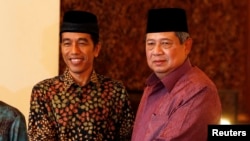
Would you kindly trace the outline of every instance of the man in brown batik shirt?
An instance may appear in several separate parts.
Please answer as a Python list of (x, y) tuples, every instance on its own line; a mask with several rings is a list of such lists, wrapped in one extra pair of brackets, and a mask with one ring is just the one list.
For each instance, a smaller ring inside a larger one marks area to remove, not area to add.
[(81, 11), (69, 11), (64, 14), (63, 22), (60, 31), (60, 47), (63, 58), (67, 66), (67, 68), (63, 74), (55, 77), (44, 80), (36, 84), (33, 88), (31, 96), (29, 121), (28, 126), (28, 134), (31, 141), (37, 141), (41, 140), (46, 141), (80, 141), (84, 140), (95, 141), (109, 141), (130, 140), (134, 118), (134, 114), (131, 107), (125, 87), (121, 82), (96, 73), (94, 67), (94, 60), (99, 54), (101, 47), (99, 43), (99, 31), (97, 17), (92, 13)]

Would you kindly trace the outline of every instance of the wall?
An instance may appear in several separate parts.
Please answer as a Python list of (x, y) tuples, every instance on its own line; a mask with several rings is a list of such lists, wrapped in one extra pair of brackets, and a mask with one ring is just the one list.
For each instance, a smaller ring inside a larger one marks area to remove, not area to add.
[(28, 117), (29, 107), (29, 102), (32, 86), (39, 81), (48, 77), (58, 74), (58, 43), (59, 21), (59, 0), (43, 0), (39, 1), (29, 0), (0, 0), (0, 40), (1, 44), (0, 48), (1, 52), (0, 59), (1, 68), (0, 77), (0, 100), (1, 100), (19, 109), (25, 116), (27, 121)]

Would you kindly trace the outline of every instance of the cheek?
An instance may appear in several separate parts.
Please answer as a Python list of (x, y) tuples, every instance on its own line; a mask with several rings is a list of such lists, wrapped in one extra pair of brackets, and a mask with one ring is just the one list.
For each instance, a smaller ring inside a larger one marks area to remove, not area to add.
[(178, 48), (172, 48), (170, 49), (165, 51), (166, 56), (167, 56), (171, 59), (173, 59), (178, 58), (182, 53), (184, 51)]
[(82, 51), (82, 56), (88, 57), (90, 62), (90, 60), (94, 60), (94, 58), (98, 56), (96, 52), (93, 50), (84, 50), (86, 51)]
[(61, 51), (61, 55), (64, 61), (66, 62), (67, 60), (67, 56), (65, 52)]
[(67, 53), (69, 49), (61, 47), (61, 52), (62, 54), (66, 54)]
[(65, 50), (61, 48), (61, 55), (64, 56), (65, 54)]
[(185, 57), (185, 52), (182, 50), (176, 50), (168, 53), (169, 60), (173, 63), (177, 63), (178, 64), (184, 62), (182, 61), (186, 59), (184, 59)]
[(174, 52), (169, 52), (165, 53), (166, 55), (169, 59), (173, 59), (178, 58), (178, 53), (177, 53), (173, 51)]
[(150, 60), (152, 55), (152, 52), (151, 54), (152, 51), (146, 51), (146, 56), (147, 60)]
[(69, 59), (66, 58), (68, 58), (69, 50), (65, 48), (61, 48), (61, 52), (60, 52), (62, 57), (65, 62)]

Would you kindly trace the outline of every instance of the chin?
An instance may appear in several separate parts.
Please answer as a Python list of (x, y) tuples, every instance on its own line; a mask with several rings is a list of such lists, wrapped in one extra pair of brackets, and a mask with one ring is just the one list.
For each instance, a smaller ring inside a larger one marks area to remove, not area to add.
[(81, 73), (82, 71), (82, 69), (74, 68), (70, 68), (69, 70), (74, 73)]
[(167, 70), (163, 68), (155, 68), (152, 70), (156, 73), (163, 73), (167, 72)]

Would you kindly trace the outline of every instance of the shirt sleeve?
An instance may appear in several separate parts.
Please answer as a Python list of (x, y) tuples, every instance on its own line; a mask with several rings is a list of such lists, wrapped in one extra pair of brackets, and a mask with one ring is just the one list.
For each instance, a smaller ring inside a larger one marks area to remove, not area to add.
[(43, 89), (42, 85), (40, 86), (35, 86), (32, 91), (30, 105), (29, 121), (28, 126), (28, 134), (30, 141), (46, 140), (47, 141), (56, 141), (56, 130), (55, 123), (51, 117), (51, 113), (49, 113), (49, 107), (47, 106), (48, 104), (46, 96), (47, 91), (44, 87)]
[(11, 126), (10, 131), (10, 135), (9, 133), (10, 139), (10, 141), (28, 141), (27, 131), (26, 122), (24, 116), (25, 115), (19, 114), (14, 120)]

